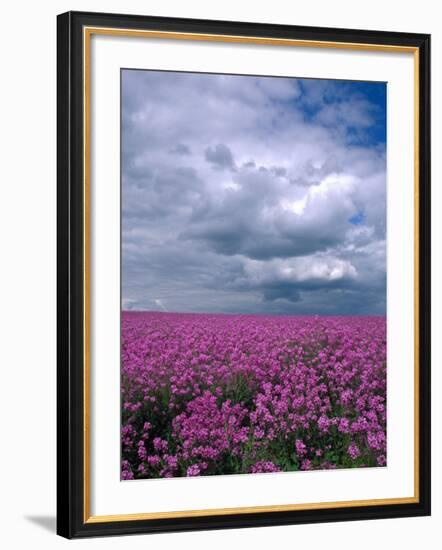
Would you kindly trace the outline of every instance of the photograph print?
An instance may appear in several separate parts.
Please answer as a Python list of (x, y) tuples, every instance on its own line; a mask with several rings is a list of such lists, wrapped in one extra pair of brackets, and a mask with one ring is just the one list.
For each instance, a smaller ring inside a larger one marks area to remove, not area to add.
[(386, 259), (386, 83), (282, 77), (123, 69), (121, 73), (121, 480), (241, 474), (260, 474), (374, 467), (387, 466)]

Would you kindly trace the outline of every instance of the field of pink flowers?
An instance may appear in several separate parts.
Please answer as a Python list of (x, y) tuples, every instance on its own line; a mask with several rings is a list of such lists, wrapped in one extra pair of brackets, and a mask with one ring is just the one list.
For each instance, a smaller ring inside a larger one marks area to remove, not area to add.
[(386, 466), (386, 323), (384, 317), (309, 317), (154, 313), (150, 312), (122, 312), (122, 368), (121, 379), (122, 401), (122, 479), (210, 475), (381, 466)]

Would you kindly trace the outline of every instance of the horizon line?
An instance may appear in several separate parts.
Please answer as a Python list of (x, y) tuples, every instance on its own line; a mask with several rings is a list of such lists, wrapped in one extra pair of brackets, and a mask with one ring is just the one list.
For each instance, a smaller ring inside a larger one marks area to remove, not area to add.
[(177, 315), (216, 315), (237, 316), (241, 315), (248, 316), (271, 316), (294, 317), (386, 317), (386, 313), (382, 314), (348, 314), (344, 313), (338, 314), (325, 313), (321, 314), (306, 314), (278, 313), (273, 313), (269, 312), (267, 313), (223, 312), (206, 312), (208, 311), (196, 312), (170, 311), (158, 310), (133, 309), (125, 309), (121, 308), (120, 313), (152, 313), (166, 315), (170, 314)]

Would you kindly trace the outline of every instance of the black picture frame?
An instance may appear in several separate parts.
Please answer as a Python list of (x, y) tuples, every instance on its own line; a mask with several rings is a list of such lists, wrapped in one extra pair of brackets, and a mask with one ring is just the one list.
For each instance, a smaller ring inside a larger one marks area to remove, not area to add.
[[(57, 479), (57, 534), (67, 538), (261, 526), (420, 516), (430, 515), (430, 227), (430, 35), (424, 34), (388, 32), (220, 21), (77, 12), (69, 12), (58, 16), (57, 25), (57, 254)], [(85, 217), (83, 189), (84, 167), (84, 27), (99, 27), (253, 37), (258, 37), (351, 44), (401, 46), (415, 49), (419, 60), (419, 103), (418, 178), (419, 184), (418, 223), (419, 323), (418, 425), (419, 431), (418, 460), (418, 500), (405, 503), (339, 507), (305, 510), (234, 513), (193, 517), (173, 517), (93, 522), (86, 517), (85, 470), (84, 404), (87, 397), (84, 370), (84, 317), (85, 299), (84, 276), (84, 239)]]

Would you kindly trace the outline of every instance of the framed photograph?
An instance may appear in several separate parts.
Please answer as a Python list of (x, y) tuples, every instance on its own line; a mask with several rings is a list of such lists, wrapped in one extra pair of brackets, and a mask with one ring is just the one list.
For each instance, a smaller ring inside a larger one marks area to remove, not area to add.
[(430, 515), (430, 36), (420, 34), (72, 12), (58, 16), (58, 533), (66, 538)]

